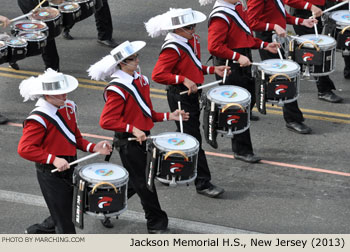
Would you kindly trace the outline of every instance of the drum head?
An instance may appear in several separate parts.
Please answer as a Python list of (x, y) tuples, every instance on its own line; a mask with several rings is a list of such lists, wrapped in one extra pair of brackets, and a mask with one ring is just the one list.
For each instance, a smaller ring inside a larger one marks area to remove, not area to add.
[(159, 149), (166, 152), (170, 151), (179, 150), (184, 152), (189, 155), (198, 152), (199, 146), (199, 142), (195, 138), (190, 135), (184, 133), (176, 132), (166, 132), (158, 135), (158, 136), (165, 135), (164, 137), (161, 137), (154, 139), (153, 144)]
[(9, 46), (14, 47), (26, 47), (28, 43), (24, 39), (16, 37), (10, 37), (10, 38), (6, 40), (6, 42)]
[(80, 9), (80, 8), (79, 4), (71, 2), (66, 2), (68, 3), (64, 3), (59, 6), (59, 8), (60, 12), (64, 13), (69, 12), (67, 13), (74, 12)]
[(49, 0), (49, 4), (52, 6), (57, 6), (67, 1), (65, 0)]
[(207, 96), (209, 100), (214, 102), (217, 104), (222, 104), (235, 103), (244, 104), (248, 101), (250, 104), (251, 97), (250, 93), (244, 88), (232, 85), (222, 85), (224, 86), (215, 87), (211, 89), (207, 92)]
[[(335, 39), (332, 37), (320, 34), (317, 36), (314, 34), (308, 34), (300, 36), (300, 39), (297, 39), (298, 43), (300, 44), (305, 41), (310, 41), (316, 44), (322, 49), (326, 49), (333, 46), (334, 48), (336, 44), (336, 43)], [(305, 43), (303, 46), (303, 47), (308, 48), (314, 48), (314, 46), (313, 45), (309, 43)]]
[(103, 181), (112, 183), (112, 184), (124, 181), (128, 178), (128, 173), (125, 168), (122, 167), (114, 164), (108, 163), (94, 163), (85, 166), (80, 169), (79, 174), (82, 178), (89, 182), (94, 183), (98, 183)]
[(18, 35), (18, 37), (22, 38), (28, 41), (41, 41), (46, 39), (47, 37), (44, 33), (40, 32), (20, 32)]
[(45, 8), (40, 8), (33, 13), (32, 18), (32, 19), (45, 21), (50, 20), (52, 20), (60, 16), (60, 14), (58, 10), (54, 8), (50, 7), (43, 7)]
[(279, 59), (270, 59), (260, 62), (267, 64), (258, 66), (258, 69), (262, 70), (266, 73), (268, 74), (285, 73), (285, 74), (293, 76), (297, 74), (300, 70), (300, 66), (296, 62), (289, 60), (284, 59), (283, 61)]
[(336, 24), (344, 26), (349, 26), (350, 24), (350, 12), (347, 10), (338, 10), (340, 11), (336, 11), (331, 14), (330, 17), (332, 19), (337, 22), (336, 23)]
[(16, 23), (15, 24), (14, 26), (16, 30), (27, 31), (43, 31), (48, 29), (46, 24), (42, 22), (33, 20), (35, 21), (20, 21)]

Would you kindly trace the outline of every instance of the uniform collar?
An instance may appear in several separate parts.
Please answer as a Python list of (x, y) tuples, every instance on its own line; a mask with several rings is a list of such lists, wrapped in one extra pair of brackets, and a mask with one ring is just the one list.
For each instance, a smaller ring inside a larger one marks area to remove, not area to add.
[(225, 7), (233, 9), (235, 9), (235, 7), (239, 4), (241, 3), (239, 2), (238, 2), (234, 4), (228, 3), (224, 1), (220, 0), (217, 0), (214, 5), (214, 8), (219, 7)]
[(45, 100), (43, 97), (40, 97), (35, 105), (35, 106), (40, 107), (44, 107), (49, 110), (52, 114), (55, 114), (57, 112), (58, 108)]
[(165, 40), (179, 40), (179, 41), (187, 43), (188, 41), (189, 40), (179, 35), (172, 32), (169, 32), (166, 37)]
[(140, 74), (135, 71), (134, 72), (134, 76), (132, 76), (123, 71), (119, 69), (118, 70), (110, 76), (113, 78), (117, 78), (125, 80), (129, 83), (131, 84), (135, 78), (135, 80), (139, 78), (140, 78)]

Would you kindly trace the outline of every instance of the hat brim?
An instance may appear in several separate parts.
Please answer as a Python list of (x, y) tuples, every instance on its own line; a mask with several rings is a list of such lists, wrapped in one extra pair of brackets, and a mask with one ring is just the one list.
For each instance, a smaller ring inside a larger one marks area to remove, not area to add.
[(74, 77), (73, 76), (64, 74), (64, 76), (66, 79), (68, 85), (65, 89), (55, 90), (44, 90), (43, 91), (41, 82), (37, 83), (39, 84), (37, 85), (41, 87), (36, 90), (32, 90), (30, 93), (30, 95), (57, 95), (69, 93), (73, 91), (77, 88), (79, 84), (78, 80)]
[[(142, 41), (134, 41), (129, 43), (131, 44), (134, 50), (133, 52), (118, 60), (118, 61), (116, 60), (117, 65), (118, 64), (132, 55), (138, 52), (143, 48), (146, 46), (146, 42)], [(116, 49), (119, 47), (114, 48)]]
[(188, 22), (183, 24), (173, 25), (167, 24), (162, 27), (162, 30), (172, 30), (183, 27), (193, 24), (201, 23), (202, 22), (206, 20), (206, 15), (201, 12), (193, 10), (194, 18), (191, 22)]

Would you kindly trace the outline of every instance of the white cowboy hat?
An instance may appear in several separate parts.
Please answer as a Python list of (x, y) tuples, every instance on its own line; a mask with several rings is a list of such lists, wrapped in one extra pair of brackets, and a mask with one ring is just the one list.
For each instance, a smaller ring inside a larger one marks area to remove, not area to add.
[(21, 96), (24, 98), (24, 101), (30, 100), (34, 100), (42, 95), (57, 95), (64, 94), (74, 91), (78, 86), (78, 80), (74, 77), (70, 75), (63, 74), (49, 68), (45, 72), (45, 73), (36, 77), (31, 77), (21, 82), (19, 87)]
[(136, 53), (142, 49), (147, 43), (143, 41), (132, 41), (134, 42), (125, 41), (112, 50), (109, 55), (106, 56), (99, 61), (92, 65), (90, 67), (87, 71), (91, 79), (98, 80), (104, 80), (115, 72), (115, 67), (121, 62), (130, 56)]
[(192, 24), (196, 24), (202, 22), (206, 20), (206, 15), (201, 12), (193, 10), (190, 8), (182, 9), (171, 9), (167, 12), (160, 15), (155, 16), (145, 23), (146, 29), (150, 37), (156, 37), (160, 35), (165, 35), (168, 31), (187, 26)]

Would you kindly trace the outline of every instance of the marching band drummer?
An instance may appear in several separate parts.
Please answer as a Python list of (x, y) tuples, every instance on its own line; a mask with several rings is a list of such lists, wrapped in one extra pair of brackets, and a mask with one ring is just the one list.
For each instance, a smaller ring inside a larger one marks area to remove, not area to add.
[[(76, 118), (76, 110), (75, 103), (67, 99), (67, 94), (78, 88), (78, 81), (72, 76), (61, 74), (49, 68), (44, 74), (24, 80), (20, 85), (20, 94), (24, 97), (24, 101), (38, 99), (36, 106), (24, 122), (23, 134), (19, 142), (18, 149), (19, 155), (25, 159), (35, 162), (38, 182), (54, 223), (56, 233), (62, 234), (67, 233), (75, 233), (75, 228), (72, 219), (72, 209), (73, 193), (72, 176), (74, 168), (69, 166), (69, 162), (76, 160), (77, 153), (77, 149), (87, 152), (99, 152), (105, 155), (109, 154), (112, 148), (110, 144), (106, 141), (102, 141), (97, 144), (88, 141), (83, 138), (78, 128)], [(51, 170), (57, 168), (58, 172), (52, 173)]]
[[(3, 16), (0, 15), (0, 27), (3, 26), (4, 28), (8, 26), (10, 24), (10, 20), (7, 17)], [(7, 118), (4, 116), (0, 114), (0, 124), (6, 124), (4, 123), (8, 122), (8, 118)]]
[[(224, 189), (214, 185), (210, 182), (211, 175), (205, 154), (202, 148), (202, 142), (200, 130), (200, 119), (199, 92), (197, 92), (197, 85), (203, 83), (204, 79), (203, 74), (217, 74), (222, 77), (226, 68), (222, 66), (211, 67), (202, 65), (200, 61), (200, 51), (199, 36), (195, 34), (195, 28), (196, 24), (204, 21), (206, 17), (203, 13), (189, 9), (171, 9), (167, 12), (150, 19), (145, 25), (148, 33), (151, 37), (156, 37), (160, 35), (167, 35), (157, 62), (153, 70), (152, 79), (156, 82), (167, 85), (167, 100), (171, 110), (176, 109), (180, 100), (182, 108), (189, 112), (191, 116), (188, 122), (183, 123), (183, 132), (188, 134), (196, 138), (200, 144), (198, 155), (197, 177), (195, 183), (197, 193), (213, 198), (217, 197), (223, 193)], [(188, 95), (180, 95), (179, 91), (188, 91)], [(179, 123), (176, 123), (179, 132)]]
[[(326, 0), (307, 0), (309, 1), (301, 0), (286, 0), (285, 3), (291, 7), (296, 8), (295, 15), (306, 19), (313, 15), (318, 18), (317, 29), (319, 34), (321, 34), (323, 29), (323, 25), (321, 19), (322, 11), (325, 5)], [(316, 78), (316, 82), (318, 91), (318, 99), (329, 102), (334, 103), (338, 103), (343, 100), (340, 96), (336, 95), (332, 90), (336, 89), (334, 84), (329, 75), (325, 76), (321, 76)], [(315, 30), (313, 28), (309, 28), (304, 26), (297, 25), (293, 25), (295, 33), (299, 35), (311, 34), (315, 34)]]
[[(225, 64), (226, 59), (230, 61), (231, 73), (226, 79), (224, 85), (234, 85), (242, 87), (248, 90), (251, 95), (251, 110), (255, 104), (255, 82), (251, 72), (251, 48), (256, 49), (262, 48), (276, 55), (279, 44), (275, 42), (268, 43), (253, 37), (253, 34), (246, 22), (246, 12), (243, 11), (244, 6), (240, 3), (246, 0), (217, 0), (209, 17), (208, 40), (208, 50), (214, 58), (214, 65), (220, 65)], [(232, 148), (235, 159), (241, 160), (246, 162), (253, 163), (259, 162), (260, 158), (254, 155), (250, 132), (250, 128), (242, 133), (234, 135), (232, 139)], [(211, 3), (215, 0), (198, 0), (203, 5)], [(238, 64), (233, 63), (232, 60), (240, 62)], [(223, 79), (218, 76), (217, 79)]]
[[(272, 42), (272, 30), (279, 36), (284, 37), (286, 36), (286, 27), (287, 23), (305, 26), (311, 28), (313, 27), (314, 23), (318, 23), (316, 19), (304, 19), (295, 17), (286, 12), (283, 0), (249, 0), (247, 5), (248, 5), (247, 13), (249, 25), (252, 30), (256, 32), (256, 37), (268, 42)], [(284, 104), (283, 109), (283, 114), (287, 129), (300, 134), (310, 134), (312, 129), (303, 123), (304, 119), (303, 114), (299, 108), (297, 101)], [(265, 50), (259, 50), (260, 56), (262, 60), (274, 58), (278, 58), (280, 57)]]
[[(152, 185), (152, 191), (147, 188), (146, 175), (145, 169), (147, 164), (146, 145), (146, 137), (154, 126), (154, 122), (158, 122), (172, 120), (179, 120), (179, 114), (186, 121), (189, 117), (189, 113), (177, 110), (171, 113), (159, 113), (154, 111), (150, 97), (150, 85), (147, 77), (136, 71), (139, 67), (139, 57), (138, 52), (147, 44), (142, 41), (136, 41), (132, 42), (126, 41), (113, 49), (109, 55), (93, 65), (88, 69), (89, 75), (93, 80), (104, 80), (109, 77), (113, 79), (105, 89), (104, 94), (104, 98), (106, 102), (100, 118), (100, 125), (103, 129), (115, 131), (115, 145), (119, 151), (123, 165), (129, 173), (128, 199), (136, 193), (140, 197), (147, 221), (147, 225), (148, 233), (155, 234), (168, 233), (168, 218), (166, 212), (162, 210), (158, 198), (156, 188)], [(138, 139), (135, 141), (128, 141), (128, 138), (134, 136)], [(103, 222), (111, 222), (106, 218), (102, 223), (106, 226)]]

